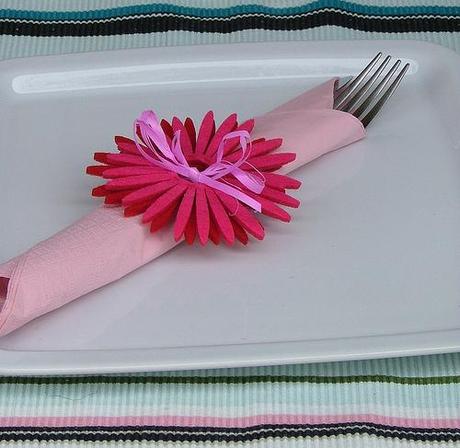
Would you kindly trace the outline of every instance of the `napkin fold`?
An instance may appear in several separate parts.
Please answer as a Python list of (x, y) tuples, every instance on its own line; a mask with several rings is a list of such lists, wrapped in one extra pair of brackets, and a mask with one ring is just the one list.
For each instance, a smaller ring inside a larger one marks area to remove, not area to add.
[[(0, 336), (7, 334), (37, 317), (56, 309), (81, 296), (120, 278), (176, 246), (171, 229), (165, 229), (152, 234), (139, 218), (124, 218), (121, 207), (100, 207), (50, 238), (39, 243), (21, 255), (0, 265)], [(281, 171), (287, 173), (327, 153), (359, 140), (366, 135), (362, 123), (350, 114), (333, 110), (333, 95), (336, 78), (323, 84), (306, 92), (266, 114), (255, 119), (255, 126), (250, 138), (283, 138), (283, 143), (277, 152), (293, 152), (297, 154), (296, 160), (285, 166)]]

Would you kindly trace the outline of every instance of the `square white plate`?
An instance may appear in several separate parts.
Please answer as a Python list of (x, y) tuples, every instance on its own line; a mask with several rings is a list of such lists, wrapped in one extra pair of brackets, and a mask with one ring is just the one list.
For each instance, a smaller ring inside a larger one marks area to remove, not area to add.
[(0, 374), (109, 372), (222, 367), (339, 360), (443, 352), (460, 350), (460, 126), (460, 64), (457, 55), (441, 47), (409, 41), (393, 42), (362, 41), (358, 42), (302, 42), (163, 48), (31, 58), (0, 63), (0, 261), (4, 261), (69, 224), (97, 205), (89, 193), (96, 180), (83, 174), (95, 150), (112, 149), (112, 136), (121, 133), (130, 136), (132, 120), (142, 109), (153, 108), (163, 116), (188, 115), (198, 119), (209, 109), (217, 110), (219, 119), (236, 110), (243, 119), (261, 113), (330, 77), (356, 74), (378, 50), (409, 60), (413, 66), (399, 90), (371, 126), (365, 140), (314, 162), (294, 173), (304, 183), (297, 195), (303, 202), (290, 225), (266, 221), (268, 230), (265, 242), (254, 242), (245, 248), (180, 247), (117, 282), (92, 293), (0, 339)]

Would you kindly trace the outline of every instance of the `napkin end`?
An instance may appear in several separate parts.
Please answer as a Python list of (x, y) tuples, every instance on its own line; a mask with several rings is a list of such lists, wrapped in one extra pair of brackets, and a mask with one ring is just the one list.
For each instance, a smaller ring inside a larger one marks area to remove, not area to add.
[(2, 311), (6, 300), (8, 292), (8, 288), (12, 274), (16, 265), (16, 259), (13, 259), (8, 262), (0, 265), (0, 312)]
[(0, 312), (3, 307), (4, 303), (6, 300), (7, 292), (9, 281), (10, 279), (6, 277), (0, 277)]

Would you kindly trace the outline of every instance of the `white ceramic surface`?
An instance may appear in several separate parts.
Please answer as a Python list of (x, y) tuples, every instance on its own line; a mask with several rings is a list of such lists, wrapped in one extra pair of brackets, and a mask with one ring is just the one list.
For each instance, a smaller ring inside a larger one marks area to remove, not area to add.
[(337, 360), (443, 352), (460, 350), (460, 126), (460, 58), (444, 48), (422, 43), (362, 41), (358, 42), (276, 43), (146, 49), (23, 59), (0, 63), (0, 261), (4, 261), (66, 226), (97, 205), (88, 192), (97, 180), (83, 174), (94, 150), (111, 149), (113, 134), (130, 134), (132, 120), (142, 109), (153, 108), (166, 117), (175, 114), (199, 118), (210, 108), (217, 110), (219, 119), (236, 110), (243, 118), (261, 113), (332, 76), (355, 74), (379, 49), (412, 61), (412, 68), (399, 90), (369, 129), (367, 139), (314, 162), (294, 173), (304, 184), (297, 196), (303, 201), (290, 226), (266, 220), (267, 238), (263, 243), (254, 242), (246, 248), (180, 247), (124, 278), (37, 320), (0, 340), (0, 374), (109, 372), (220, 367)]

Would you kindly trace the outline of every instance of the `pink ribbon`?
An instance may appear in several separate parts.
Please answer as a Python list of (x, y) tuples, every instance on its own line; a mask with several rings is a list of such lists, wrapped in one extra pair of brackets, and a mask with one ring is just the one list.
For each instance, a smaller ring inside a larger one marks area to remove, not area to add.
[[(175, 133), (170, 144), (154, 112), (145, 110), (134, 123), (134, 135), (137, 148), (144, 158), (152, 164), (174, 172), (197, 183), (201, 183), (223, 192), (247, 205), (256, 211), (261, 212), (261, 205), (258, 201), (246, 194), (237, 187), (218, 180), (227, 175), (233, 176), (242, 184), (251, 191), (258, 194), (264, 189), (264, 177), (258, 178), (239, 167), (248, 159), (251, 149), (250, 134), (244, 130), (229, 132), (222, 139), (216, 154), (216, 162), (209, 166), (201, 172), (195, 167), (190, 166), (183, 153), (180, 142), (180, 130)], [(234, 163), (223, 160), (225, 144), (229, 139), (239, 138), (239, 145), (241, 149), (241, 157)], [(145, 148), (138, 142), (138, 130), (145, 146)], [(150, 155), (147, 150), (151, 151)]]

